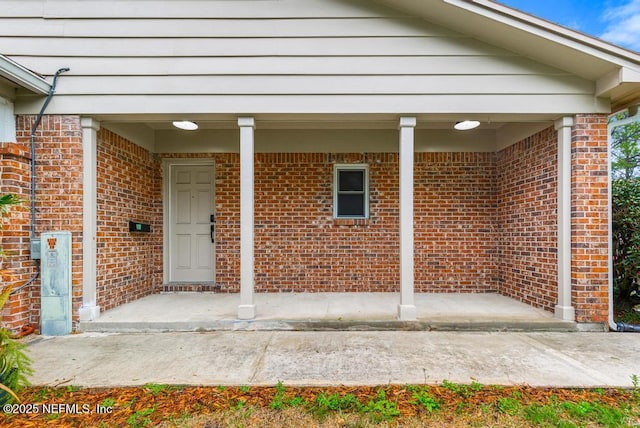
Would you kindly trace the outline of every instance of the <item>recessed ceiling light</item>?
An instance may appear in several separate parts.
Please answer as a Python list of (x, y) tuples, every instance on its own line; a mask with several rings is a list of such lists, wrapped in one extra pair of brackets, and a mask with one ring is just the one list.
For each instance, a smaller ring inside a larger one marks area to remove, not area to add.
[(481, 122), (474, 120), (467, 120), (463, 121), (460, 121), (455, 124), (454, 127), (457, 130), (470, 130), (475, 128), (479, 126)]
[(198, 129), (198, 125), (194, 122), (190, 121), (173, 121), (173, 126), (174, 126), (180, 129), (192, 131), (192, 130), (196, 130)]

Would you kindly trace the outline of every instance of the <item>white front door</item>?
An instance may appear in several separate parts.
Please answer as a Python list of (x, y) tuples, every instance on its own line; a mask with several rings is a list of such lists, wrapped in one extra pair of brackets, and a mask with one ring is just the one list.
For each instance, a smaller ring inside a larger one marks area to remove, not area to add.
[(214, 233), (214, 188), (215, 182), (214, 167), (210, 165), (170, 165), (169, 244), (169, 282), (210, 282), (215, 280), (215, 245), (213, 241)]

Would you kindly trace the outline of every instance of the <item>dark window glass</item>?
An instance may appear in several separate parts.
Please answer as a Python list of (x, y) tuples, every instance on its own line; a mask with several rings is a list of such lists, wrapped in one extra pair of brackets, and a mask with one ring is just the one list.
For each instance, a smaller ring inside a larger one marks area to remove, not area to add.
[(336, 217), (366, 217), (366, 201), (365, 197), (366, 193), (366, 169), (350, 169), (346, 168), (337, 170), (336, 197)]
[(343, 170), (338, 172), (339, 176), (339, 191), (342, 192), (351, 192), (349, 191), (364, 192), (364, 171), (360, 170)]
[(353, 217), (362, 217), (365, 215), (364, 204), (364, 194), (338, 194), (338, 216)]

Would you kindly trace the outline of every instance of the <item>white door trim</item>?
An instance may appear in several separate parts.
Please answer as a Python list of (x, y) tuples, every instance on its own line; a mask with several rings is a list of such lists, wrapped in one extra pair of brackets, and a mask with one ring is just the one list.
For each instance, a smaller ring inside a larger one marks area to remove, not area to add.
[(171, 197), (171, 179), (170, 170), (172, 166), (211, 166), (214, 170), (215, 175), (215, 161), (211, 159), (178, 158), (176, 159), (163, 159), (162, 165), (163, 183), (162, 195), (163, 199), (163, 284), (169, 284), (170, 248), (170, 224), (169, 213)]

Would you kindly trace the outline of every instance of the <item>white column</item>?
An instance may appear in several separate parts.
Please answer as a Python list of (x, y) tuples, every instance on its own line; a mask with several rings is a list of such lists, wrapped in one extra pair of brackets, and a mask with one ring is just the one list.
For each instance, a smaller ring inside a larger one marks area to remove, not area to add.
[(89, 321), (97, 319), (100, 314), (100, 309), (97, 305), (96, 294), (96, 263), (97, 253), (96, 246), (97, 224), (97, 197), (96, 193), (97, 179), (97, 132), (100, 128), (100, 123), (89, 117), (82, 117), (81, 122), (83, 141), (83, 272), (82, 281), (83, 285), (82, 304), (79, 310), (80, 321)]
[(574, 122), (573, 117), (565, 117), (554, 122), (557, 131), (558, 171), (558, 184), (557, 209), (558, 213), (557, 228), (558, 250), (557, 254), (558, 270), (558, 302), (555, 308), (555, 317), (564, 320), (575, 321), (575, 310), (571, 303), (571, 133)]
[(400, 202), (400, 283), (401, 290), (400, 297), (400, 303), (398, 307), (398, 319), (402, 321), (416, 320), (416, 308), (414, 300), (414, 204), (413, 200), (414, 188), (413, 172), (414, 168), (414, 130), (416, 123), (416, 117), (401, 117), (399, 125), (400, 136), (399, 145), (399, 167), (400, 175), (399, 180)]
[(254, 301), (254, 134), (255, 122), (253, 117), (240, 117), (237, 122), (240, 129), (240, 232), (241, 236), (240, 249), (240, 304), (238, 310), (238, 319), (255, 319), (256, 309)]

